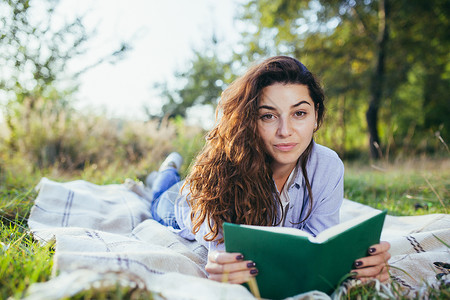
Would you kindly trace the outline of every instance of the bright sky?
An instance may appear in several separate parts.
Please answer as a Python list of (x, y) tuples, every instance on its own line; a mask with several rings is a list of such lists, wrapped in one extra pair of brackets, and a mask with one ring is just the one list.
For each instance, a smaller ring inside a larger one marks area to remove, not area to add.
[[(127, 1), (119, 0), (63, 0), (57, 12), (70, 18), (88, 12), (84, 23), (90, 29), (96, 29), (97, 35), (92, 44), (90, 56), (98, 57), (112, 51), (114, 46), (123, 41), (130, 41), (133, 49), (127, 53), (125, 59), (113, 65), (107, 63), (90, 70), (81, 77), (81, 87), (77, 96), (79, 108), (100, 111), (105, 110), (107, 115), (131, 118), (141, 118), (145, 117), (142, 107), (145, 103), (159, 108), (161, 101), (158, 97), (158, 93), (153, 87), (154, 83), (174, 80), (173, 75), (176, 70), (185, 70), (192, 55), (192, 49), (203, 49), (214, 31), (220, 42), (230, 47), (238, 40), (234, 18), (239, 0), (131, 0)], [(76, 65), (72, 68), (77, 69)]]

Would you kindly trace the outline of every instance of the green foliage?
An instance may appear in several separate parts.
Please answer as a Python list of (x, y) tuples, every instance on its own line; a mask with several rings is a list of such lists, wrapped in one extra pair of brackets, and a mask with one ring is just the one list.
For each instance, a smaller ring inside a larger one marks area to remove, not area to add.
[[(378, 153), (397, 155), (414, 155), (418, 153), (435, 153), (443, 150), (441, 142), (450, 139), (450, 126), (448, 98), (446, 90), (450, 83), (449, 30), (448, 1), (443, 0), (421, 1), (399, 1), (385, 0), (386, 19), (380, 13), (380, 1), (355, 1), (343, 0), (323, 1), (251, 0), (244, 4), (238, 17), (245, 30), (241, 32), (241, 41), (231, 60), (219, 58), (216, 52), (197, 53), (192, 60), (192, 68), (178, 77), (183, 84), (175, 89), (165, 85), (163, 93), (167, 100), (166, 112), (170, 103), (177, 103), (176, 107), (183, 107), (183, 111), (196, 102), (191, 99), (203, 99), (202, 82), (213, 82), (218, 79), (233, 78), (253, 62), (272, 55), (291, 55), (298, 58), (311, 70), (321, 78), (325, 88), (328, 110), (325, 125), (318, 134), (323, 143), (337, 150), (342, 156), (350, 158), (357, 156), (357, 152), (366, 152), (368, 144), (367, 133), (369, 126), (365, 118), (371, 102), (376, 108), (377, 126), (373, 126), (380, 138)], [(208, 86), (216, 99), (220, 92), (219, 86)], [(233, 66), (223, 70), (220, 66)]]
[[(250, 61), (255, 58), (276, 54), (287, 54), (297, 56), (312, 70), (322, 77), (329, 100), (328, 122), (332, 130), (323, 135), (343, 154), (361, 149), (361, 137), (365, 136), (364, 113), (367, 110), (371, 84), (375, 81), (372, 77), (380, 24), (377, 1), (283, 1), (251, 0), (246, 6), (241, 18), (250, 25), (258, 25), (258, 30), (254, 31), (251, 26), (244, 41), (249, 44), (243, 55)], [(382, 100), (380, 108), (380, 123), (378, 127), (384, 145), (389, 144), (391, 153), (405, 146), (409, 151), (411, 144), (423, 151), (435, 151), (435, 148), (421, 147), (420, 142), (434, 132), (439, 131), (444, 140), (448, 138), (450, 124), (448, 117), (450, 108), (444, 91), (449, 84), (448, 78), (449, 60), (448, 51), (450, 39), (448, 37), (449, 24), (448, 17), (445, 13), (448, 9), (448, 2), (437, 0), (428, 2), (414, 1), (386, 1), (387, 23), (390, 38), (387, 42)], [(330, 137), (342, 141), (339, 143), (330, 141)], [(259, 49), (253, 45), (262, 45)], [(435, 29), (436, 33), (429, 32)]]
[[(0, 74), (0, 87), (9, 93), (7, 97), (22, 104), (29, 97), (43, 96), (48, 94), (54, 82), (60, 78), (69, 60), (85, 51), (85, 44), (88, 39), (88, 35), (80, 19), (72, 20), (61, 26), (57, 26), (58, 22), (53, 19), (55, 8), (58, 2), (54, 0), (42, 1), (12, 0), (14, 1), (4, 1), (0, 4), (1, 10), (0, 18), (3, 26), (0, 41), (0, 63), (6, 72)], [(38, 17), (37, 5), (41, 10), (44, 16)]]
[[(51, 273), (52, 263), (52, 257), (53, 251), (39, 246), (33, 241), (31, 236), (24, 232), (23, 228), (13, 223), (5, 223), (3, 218), (0, 222), (0, 298), (6, 299), (11, 296), (18, 299), (24, 297), (28, 287), (33, 283), (45, 281), (49, 279)], [(15, 219), (15, 223), (20, 224), (21, 220)]]
[(216, 106), (221, 93), (228, 83), (230, 83), (232, 77), (231, 72), (231, 65), (226, 62), (222, 62), (219, 58), (216, 49), (206, 49), (205, 54), (195, 50), (193, 59), (188, 68), (184, 71), (176, 72), (175, 76), (177, 87), (171, 88), (167, 82), (156, 84), (156, 88), (160, 90), (160, 94), (166, 101), (162, 108), (162, 113), (159, 117), (173, 118), (177, 116), (186, 117), (187, 108), (203, 105), (209, 105)]
[[(83, 23), (83, 17), (79, 16), (72, 19), (61, 20), (62, 17), (55, 14), (60, 0), (12, 0), (0, 2), (0, 21), (2, 25), (0, 39), (0, 63), (3, 71), (0, 75), (0, 87), (8, 101), (16, 101), (22, 104), (29, 100), (29, 105), (33, 108), (33, 101), (41, 97), (47, 98), (52, 94), (56, 84), (58, 91), (62, 91), (69, 87), (73, 86), (73, 78), (78, 76), (87, 70), (105, 61), (112, 63), (121, 59), (124, 53), (129, 49), (129, 45), (123, 42), (110, 54), (88, 64), (82, 65), (75, 74), (67, 74), (68, 64), (76, 58), (84, 56), (89, 50), (88, 41), (92, 39), (93, 33), (87, 31)], [(68, 83), (67, 78), (71, 78)]]
[(8, 137), (3, 145), (2, 160), (20, 160), (19, 157), (24, 157), (28, 163), (25, 168), (38, 171), (47, 168), (52, 167), (71, 172), (78, 170), (91, 170), (111, 168), (124, 166), (131, 164), (142, 166), (151, 169), (156, 169), (167, 154), (176, 150), (182, 153), (188, 159), (192, 159), (202, 145), (204, 132), (186, 125), (183, 119), (166, 122), (161, 126), (155, 121), (148, 122), (112, 120), (105, 117), (75, 114), (70, 116), (63, 114), (56, 116), (49, 113), (43, 119), (34, 114), (30, 121), (30, 134), (17, 134), (20, 138), (17, 151), (13, 151), (7, 144)]
[(58, 161), (70, 168), (82, 163), (75, 157), (75, 153), (68, 157), (58, 157), (61, 147), (67, 152), (75, 146), (68, 141), (61, 141), (60, 136), (71, 130), (78, 131), (70, 127), (74, 124), (72, 100), (71, 96), (76, 89), (76, 80), (78, 75), (108, 59), (111, 62), (117, 61), (128, 48), (127, 43), (122, 43), (119, 48), (107, 56), (99, 58), (90, 64), (86, 64), (72, 74), (68, 74), (68, 66), (74, 59), (82, 57), (88, 51), (87, 42), (94, 36), (85, 30), (81, 16), (72, 20), (66, 19), (62, 22), (55, 12), (59, 0), (14, 0), (0, 2), (0, 21), (2, 25), (2, 31), (0, 37), (0, 63), (2, 70), (0, 77), (0, 104), (2, 108), (8, 133), (1, 138), (8, 146), (8, 151), (26, 156), (34, 163), (41, 167), (51, 165)]

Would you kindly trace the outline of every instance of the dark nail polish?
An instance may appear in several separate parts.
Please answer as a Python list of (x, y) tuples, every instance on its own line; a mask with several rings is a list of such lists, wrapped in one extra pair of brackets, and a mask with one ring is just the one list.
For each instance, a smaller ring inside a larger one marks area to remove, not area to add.
[(256, 269), (251, 269), (250, 271), (250, 275), (251, 274), (253, 275), (258, 274), (258, 270)]
[(370, 247), (368, 251), (371, 255), (372, 254), (376, 252), (376, 248), (372, 247), (371, 248)]
[(256, 266), (257, 265), (253, 262), (249, 262), (248, 264), (247, 262), (247, 266), (248, 268), (252, 268)]
[(354, 271), (349, 274), (351, 275), (350, 278), (356, 278), (358, 274), (356, 271)]
[(243, 260), (244, 258), (244, 256), (240, 254), (241, 255), (237, 255), (236, 258), (236, 260)]
[(358, 261), (360, 260), (356, 261), (355, 261), (354, 265), (356, 266), (354, 267), (359, 267), (363, 265), (362, 261)]

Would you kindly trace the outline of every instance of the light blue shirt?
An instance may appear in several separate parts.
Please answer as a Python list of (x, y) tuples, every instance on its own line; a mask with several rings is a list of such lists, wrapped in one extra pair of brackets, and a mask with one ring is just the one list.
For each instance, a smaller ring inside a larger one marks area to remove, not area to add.
[[(287, 207), (286, 219), (281, 225), (287, 227), (293, 227), (310, 233), (315, 236), (322, 231), (339, 223), (339, 212), (343, 199), (344, 164), (334, 151), (328, 148), (313, 142), (313, 146), (311, 154), (306, 166), (306, 169), (311, 186), (313, 197), (312, 212), (304, 222), (298, 223), (308, 215), (310, 198), (306, 186), (304, 177), (299, 164), (297, 166), (298, 170), (294, 179), (288, 188), (288, 193), (290, 201)], [(191, 211), (186, 199), (186, 189), (182, 194), (175, 202), (175, 212), (176, 220), (180, 228), (177, 233), (188, 240), (196, 240), (203, 245), (209, 250), (224, 250), (224, 244), (218, 244), (214, 241), (210, 242), (204, 240), (202, 237), (210, 231), (206, 223), (202, 224), (199, 231), (194, 235), (192, 232)]]

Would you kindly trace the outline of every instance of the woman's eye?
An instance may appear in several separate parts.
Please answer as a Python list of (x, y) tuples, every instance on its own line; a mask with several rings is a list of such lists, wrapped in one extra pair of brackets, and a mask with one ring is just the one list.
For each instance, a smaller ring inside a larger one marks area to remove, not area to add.
[(265, 115), (261, 115), (260, 119), (263, 120), (270, 120), (274, 118), (275, 117), (271, 114), (263, 114)]
[(300, 117), (304, 116), (305, 114), (306, 116), (306, 112), (302, 111), (297, 111), (295, 114), (295, 116)]

